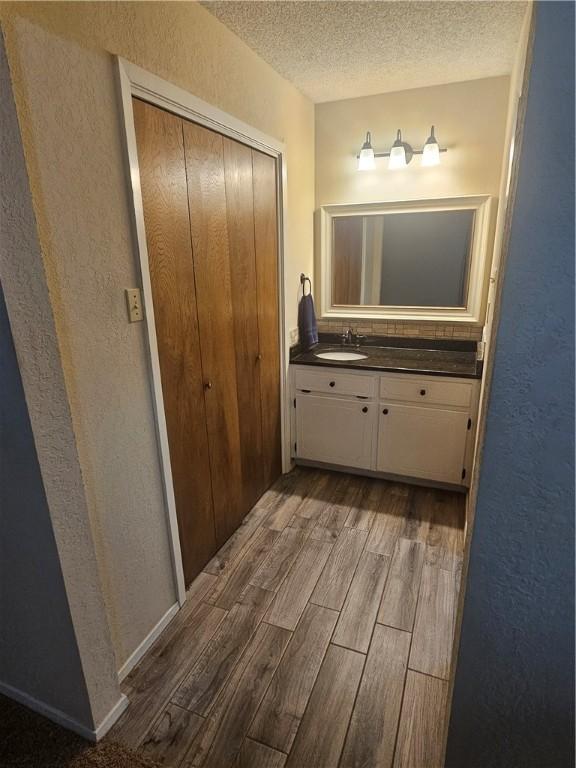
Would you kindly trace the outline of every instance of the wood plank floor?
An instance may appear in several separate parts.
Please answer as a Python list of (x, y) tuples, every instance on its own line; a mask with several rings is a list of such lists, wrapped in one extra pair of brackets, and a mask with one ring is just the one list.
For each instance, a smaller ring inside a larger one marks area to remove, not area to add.
[(241, 526), (190, 587), (185, 606), (122, 685), (131, 705), (107, 738), (136, 747), (158, 764), (179, 768), (440, 768), (444, 715), (463, 548), (464, 495), (455, 493), (298, 467), (265, 493)]

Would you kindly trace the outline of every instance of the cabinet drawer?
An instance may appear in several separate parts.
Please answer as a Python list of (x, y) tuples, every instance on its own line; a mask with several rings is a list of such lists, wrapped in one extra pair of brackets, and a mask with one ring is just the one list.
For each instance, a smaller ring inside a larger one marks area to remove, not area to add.
[(443, 405), (466, 408), (470, 406), (474, 384), (472, 382), (450, 381), (436, 377), (430, 377), (422, 378), (410, 375), (400, 376), (381, 376), (380, 381), (380, 398), (386, 400), (395, 400), (413, 403)]
[(370, 375), (353, 375), (340, 372), (310, 368), (311, 369), (295, 369), (295, 384), (296, 390), (306, 390), (311, 392), (330, 393), (341, 395), (369, 398), (373, 398), (375, 394), (375, 377)]

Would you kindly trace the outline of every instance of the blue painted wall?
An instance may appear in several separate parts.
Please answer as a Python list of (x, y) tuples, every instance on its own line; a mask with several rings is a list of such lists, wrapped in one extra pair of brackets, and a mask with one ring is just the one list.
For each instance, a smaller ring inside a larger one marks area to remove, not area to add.
[(43, 484), (2, 289), (0, 284), (0, 684), (9, 695), (25, 694), (47, 705), (65, 712), (81, 722), (90, 722), (91, 714), (86, 690), (83, 675)]
[(501, 315), (474, 534), (446, 760), (447, 768), (566, 768), (574, 764), (574, 564), (574, 4), (543, 1), (536, 6), (536, 34), (510, 249), (504, 282)]

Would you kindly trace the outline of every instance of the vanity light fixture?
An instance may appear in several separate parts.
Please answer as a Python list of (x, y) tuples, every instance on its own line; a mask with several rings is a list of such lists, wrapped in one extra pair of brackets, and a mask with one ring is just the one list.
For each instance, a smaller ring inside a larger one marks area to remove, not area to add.
[(375, 158), (385, 157), (389, 158), (388, 168), (392, 170), (404, 168), (410, 163), (414, 155), (422, 155), (421, 165), (427, 167), (440, 164), (440, 153), (446, 153), (447, 149), (439, 147), (435, 134), (434, 126), (432, 126), (430, 134), (422, 150), (414, 150), (411, 145), (402, 140), (401, 129), (398, 129), (396, 139), (389, 152), (375, 152), (371, 143), (371, 133), (367, 132), (365, 141), (357, 157), (358, 161), (358, 170), (375, 170)]

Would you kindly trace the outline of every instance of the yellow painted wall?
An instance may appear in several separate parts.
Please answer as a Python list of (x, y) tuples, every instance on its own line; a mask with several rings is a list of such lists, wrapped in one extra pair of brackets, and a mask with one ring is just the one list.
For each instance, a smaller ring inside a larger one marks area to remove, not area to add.
[[(383, 94), (316, 105), (315, 205), (388, 201), (489, 194), (495, 198), (488, 247), (492, 251), (504, 147), (510, 80), (505, 76)], [(369, 130), (375, 151), (389, 151), (396, 137), (396, 130), (401, 128), (403, 140), (420, 150), (427, 139), (432, 124), (435, 125), (438, 142), (449, 151), (441, 156), (441, 165), (429, 168), (421, 167), (419, 155), (404, 169), (389, 172), (386, 158), (376, 159), (376, 170), (358, 172), (356, 156)], [(482, 324), (448, 323), (388, 322), (373, 320), (372, 332), (383, 335), (436, 336), (480, 339)], [(321, 323), (321, 330), (339, 331), (338, 321), (330, 321), (328, 329)], [(488, 282), (486, 273), (483, 290), (486, 297)]]
[[(316, 105), (316, 207), (329, 204), (395, 200), (483, 194), (498, 196), (509, 92), (509, 80), (507, 76), (409, 90)], [(402, 131), (403, 139), (417, 149), (421, 149), (429, 134), (432, 123), (441, 146), (450, 150), (442, 155), (440, 167), (422, 168), (417, 155), (406, 169), (387, 171), (387, 159), (377, 159), (375, 171), (358, 172), (356, 156), (368, 130), (372, 132), (372, 141), (375, 151), (389, 151), (399, 127)]]
[(298, 273), (312, 269), (312, 213), (314, 205), (314, 106), (197, 3), (101, 2), (0, 3), (0, 17), (10, 66), (43, 257), (43, 264), (54, 310), (59, 343), (118, 666), (122, 665), (175, 600), (158, 458), (143, 325), (127, 323), (123, 289), (139, 283), (131, 227), (112, 54), (118, 54), (286, 143), (288, 171), (288, 272), (287, 313), (290, 326), (295, 326)]

